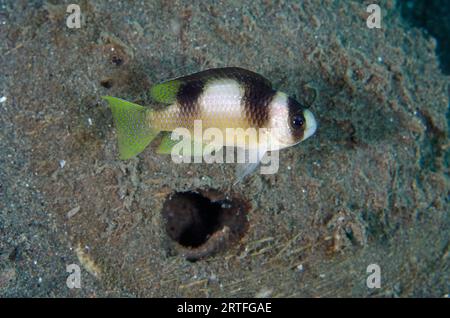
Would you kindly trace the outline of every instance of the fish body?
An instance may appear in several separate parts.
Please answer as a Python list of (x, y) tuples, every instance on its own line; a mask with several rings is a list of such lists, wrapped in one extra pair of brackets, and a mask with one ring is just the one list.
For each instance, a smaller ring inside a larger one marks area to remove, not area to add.
[(265, 134), (269, 134), (271, 142), (267, 142), (268, 138), (258, 138), (250, 140), (242, 134), (236, 136), (238, 140), (225, 140), (224, 146), (233, 146), (244, 140), (248, 149), (257, 149), (261, 157), (265, 152), (282, 149), (296, 144), (314, 134), (317, 125), (313, 114), (294, 99), (286, 94), (272, 88), (271, 82), (259, 74), (240, 68), (232, 67), (208, 70), (167, 81), (152, 87), (150, 92), (152, 97), (156, 102), (164, 104), (163, 108), (158, 110), (147, 108), (112, 97), (104, 97), (109, 103), (118, 132), (119, 150), (122, 159), (127, 159), (136, 155), (144, 149), (159, 132), (169, 132), (183, 127), (192, 133), (193, 138), (197, 138), (195, 128), (196, 121), (201, 121), (202, 129), (200, 133), (209, 128), (218, 129), (225, 137), (227, 129), (264, 129)]

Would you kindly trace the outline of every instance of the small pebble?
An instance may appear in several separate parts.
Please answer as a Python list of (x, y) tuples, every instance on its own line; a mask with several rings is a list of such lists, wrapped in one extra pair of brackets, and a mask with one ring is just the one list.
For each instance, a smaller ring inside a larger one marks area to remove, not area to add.
[(64, 160), (60, 160), (59, 162), (60, 168), (64, 168), (64, 167), (66, 163), (66, 161)]
[(7, 97), (6, 96), (2, 96), (1, 98), (0, 96), (0, 103), (4, 103), (7, 99)]

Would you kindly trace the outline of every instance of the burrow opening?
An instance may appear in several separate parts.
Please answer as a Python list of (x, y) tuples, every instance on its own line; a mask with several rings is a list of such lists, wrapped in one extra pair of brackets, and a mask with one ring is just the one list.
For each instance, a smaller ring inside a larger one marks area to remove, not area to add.
[(181, 246), (189, 251), (187, 258), (193, 260), (205, 257), (216, 253), (229, 247), (232, 243), (237, 241), (244, 235), (248, 228), (247, 213), (249, 209), (249, 204), (240, 198), (235, 197), (229, 198), (223, 194), (215, 190), (199, 191), (176, 192), (168, 196), (163, 206), (162, 213), (163, 218), (167, 235)]

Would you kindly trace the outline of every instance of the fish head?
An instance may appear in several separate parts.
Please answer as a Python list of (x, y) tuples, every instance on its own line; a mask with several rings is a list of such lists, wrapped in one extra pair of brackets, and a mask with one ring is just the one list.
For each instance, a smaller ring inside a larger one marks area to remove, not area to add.
[(270, 127), (271, 131), (272, 149), (280, 149), (292, 146), (297, 144), (313, 135), (317, 128), (317, 123), (315, 117), (311, 111), (307, 109), (294, 99), (283, 93), (277, 93), (271, 105)]

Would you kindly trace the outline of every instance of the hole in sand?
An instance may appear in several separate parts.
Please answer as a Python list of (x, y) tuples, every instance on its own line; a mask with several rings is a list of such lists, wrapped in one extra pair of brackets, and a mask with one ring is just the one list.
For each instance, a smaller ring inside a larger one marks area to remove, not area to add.
[(245, 233), (248, 227), (248, 223), (246, 215), (249, 209), (249, 204), (236, 197), (228, 198), (224, 195), (214, 190), (200, 191), (178, 192), (174, 193), (167, 198), (163, 206), (162, 213), (165, 224), (165, 230), (169, 237), (180, 245), (186, 258), (193, 260), (199, 259), (216, 253), (227, 248), (234, 242), (238, 241)]
[(109, 89), (113, 86), (113, 82), (112, 79), (104, 79), (100, 81), (101, 86), (105, 87), (105, 88)]

